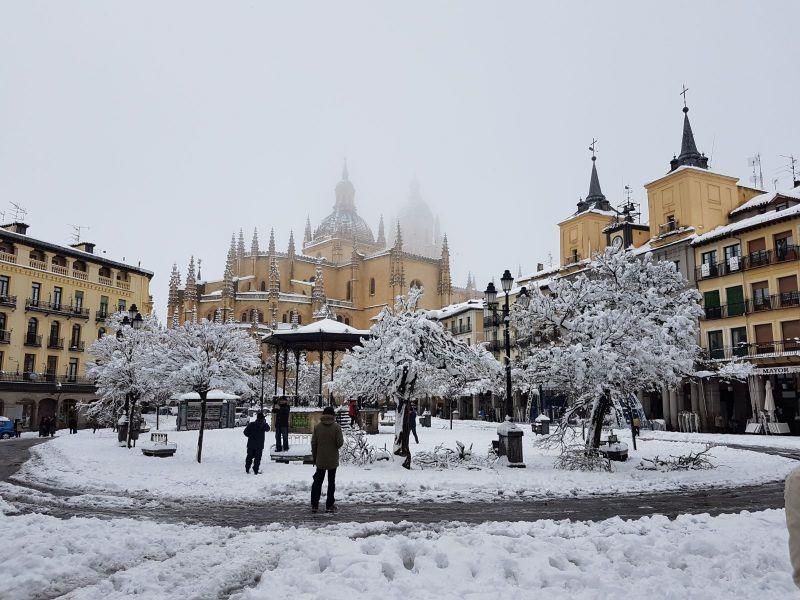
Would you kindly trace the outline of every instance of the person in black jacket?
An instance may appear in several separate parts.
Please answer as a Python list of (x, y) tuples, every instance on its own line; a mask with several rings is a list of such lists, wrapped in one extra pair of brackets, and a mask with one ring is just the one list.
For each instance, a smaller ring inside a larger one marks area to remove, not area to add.
[(290, 408), (288, 402), (285, 398), (281, 398), (277, 406), (272, 407), (275, 414), (275, 430), (276, 452), (289, 451), (288, 437), (289, 429), (289, 422)]
[(259, 412), (255, 421), (250, 422), (245, 428), (243, 434), (248, 437), (247, 448), (247, 452), (245, 466), (246, 472), (249, 473), (252, 464), (254, 474), (259, 474), (259, 472), (265, 441), (265, 435), (270, 428), (266, 421), (263, 413)]

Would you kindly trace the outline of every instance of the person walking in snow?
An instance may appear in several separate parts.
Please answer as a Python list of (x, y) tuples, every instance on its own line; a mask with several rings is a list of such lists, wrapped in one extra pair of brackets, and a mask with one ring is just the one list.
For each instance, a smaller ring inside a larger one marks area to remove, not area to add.
[(252, 465), (254, 474), (259, 474), (260, 467), (265, 441), (265, 436), (270, 428), (266, 421), (263, 413), (259, 411), (255, 421), (248, 423), (243, 432), (248, 439), (245, 466), (246, 473), (249, 473)]
[(71, 410), (69, 416), (69, 421), (68, 425), (70, 430), (70, 434), (77, 434), (78, 422), (77, 414), (75, 410)]
[(335, 419), (334, 409), (328, 405), (323, 411), (320, 423), (315, 426), (311, 440), (312, 457), (316, 470), (313, 477), (311, 492), (311, 506), (314, 513), (318, 511), (323, 481), (327, 473), (328, 483), (326, 502), (326, 512), (336, 512), (335, 497), (335, 477), (339, 462), (339, 450), (344, 442), (342, 429)]
[(289, 431), (290, 408), (287, 399), (282, 397), (277, 406), (273, 406), (273, 413), (275, 413), (275, 430), (276, 452), (289, 451), (288, 435)]
[(416, 432), (417, 418), (417, 410), (416, 406), (412, 404), (410, 409), (409, 418), (409, 422), (410, 432), (412, 433), (417, 444), (419, 443), (418, 437)]

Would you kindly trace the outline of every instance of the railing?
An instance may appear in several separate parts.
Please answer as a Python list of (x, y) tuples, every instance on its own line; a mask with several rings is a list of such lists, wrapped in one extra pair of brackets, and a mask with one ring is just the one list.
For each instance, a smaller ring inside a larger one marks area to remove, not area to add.
[(102, 285), (109, 286), (109, 287), (113, 286), (113, 280), (109, 277), (102, 276), (98, 276), (98, 283)]
[(658, 226), (659, 230), (659, 235), (662, 235), (676, 231), (680, 228), (678, 220), (671, 220)]
[(130, 282), (117, 279), (116, 283), (116, 287), (128, 291), (130, 290)]
[(571, 255), (564, 258), (564, 264), (565, 266), (573, 264), (576, 264), (581, 261), (581, 258), (579, 254), (574, 254), (576, 255)]
[(483, 317), (484, 328), (487, 329), (497, 327), (502, 323), (502, 315), (499, 313), (493, 314), (491, 313)]
[[(51, 264), (49, 270), (47, 262), (29, 258), (28, 265), (32, 268), (42, 271), (49, 271), (62, 276), (70, 276), (69, 267), (57, 264)], [(126, 280), (116, 280), (116, 282), (110, 277), (102, 276), (98, 276), (97, 281), (99, 284), (124, 290), (130, 291), (130, 281)], [(17, 264), (17, 255), (12, 253), (0, 252), (0, 262), (13, 264)], [(88, 281), (88, 272), (73, 268), (70, 274), (74, 278), (83, 281)], [(346, 304), (352, 307), (352, 302)], [(342, 306), (346, 305), (342, 302)]]
[(792, 339), (788, 340), (756, 343), (745, 343), (730, 347), (722, 347), (710, 349), (704, 348), (702, 354), (704, 358), (712, 360), (729, 360), (737, 358), (750, 358), (755, 357), (766, 358), (771, 355), (800, 354), (800, 339)]
[(452, 335), (458, 335), (470, 333), (472, 332), (472, 328), (471, 324), (467, 325), (462, 324), (461, 326), (453, 326), (449, 329)]
[(16, 308), (17, 302), (17, 296), (0, 296), (0, 306), (4, 306)]
[(705, 307), (704, 320), (710, 320), (740, 316), (757, 312), (787, 308), (792, 308), (800, 306), (800, 292), (796, 291), (792, 291), (753, 299), (747, 299), (742, 302), (712, 307)]
[(24, 344), (25, 346), (36, 347), (41, 347), (42, 340), (42, 336), (29, 333), (26, 333)]
[(81, 341), (71, 340), (69, 346), (69, 351), (82, 352), (84, 351), (84, 347), (85, 345), (84, 341)]
[(94, 385), (95, 381), (91, 378), (74, 375), (58, 375), (51, 373), (24, 372), (20, 373), (0, 372), (0, 382), (19, 382), (42, 383), (60, 383), (84, 385)]
[(0, 261), (13, 264), (17, 264), (17, 257), (15, 254), (4, 252), (0, 252)]
[(728, 275), (769, 265), (792, 261), (800, 260), (800, 246), (794, 245), (778, 247), (773, 250), (761, 250), (742, 256), (729, 257), (725, 262), (703, 264), (696, 268), (696, 276), (698, 280)]
[(37, 311), (47, 314), (60, 314), (69, 317), (74, 317), (88, 319), (90, 315), (89, 310), (79, 306), (67, 305), (34, 299), (26, 298), (25, 310)]
[(30, 267), (38, 270), (47, 271), (47, 264), (45, 261), (41, 261), (36, 259), (30, 258), (29, 261), (29, 265)]
[(72, 277), (76, 279), (82, 280), (84, 281), (88, 279), (88, 275), (86, 271), (81, 271), (73, 269), (72, 273)]
[(60, 275), (67, 276), (68, 274), (68, 268), (65, 266), (59, 265), (54, 263), (51, 267), (52, 272)]
[(504, 351), (504, 340), (490, 340), (486, 342), (486, 348), (491, 352), (495, 353)]
[(96, 311), (95, 314), (95, 320), (98, 321), (105, 321), (108, 317), (110, 313), (109, 312), (107, 308), (105, 309), (101, 308), (101, 309)]
[(0, 343), (4, 343), (6, 344), (10, 343), (11, 333), (10, 331), (0, 330)]
[(48, 337), (47, 347), (50, 349), (59, 349), (57, 350), (63, 349), (64, 345), (64, 338)]

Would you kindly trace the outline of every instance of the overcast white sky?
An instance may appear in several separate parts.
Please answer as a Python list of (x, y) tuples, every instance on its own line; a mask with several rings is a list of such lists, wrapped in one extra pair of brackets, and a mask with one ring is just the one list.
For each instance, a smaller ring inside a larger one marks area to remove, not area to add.
[(67, 244), (73, 223), (90, 227), (83, 235), (114, 258), (124, 258), (156, 272), (152, 290), (162, 316), (172, 261), (184, 268), (191, 253), (202, 258), (204, 277), (220, 276), (231, 232), (244, 226), (248, 247), (255, 224), (264, 243), (272, 226), (280, 249), (286, 246), (290, 227), (301, 236), (307, 213), (315, 224), (330, 212), (343, 158), (347, 157), (359, 212), (375, 227), (380, 214), (392, 215), (405, 198), (414, 175), (449, 236), (455, 280), (463, 286), (469, 269), (476, 273), (479, 288), (505, 268), (530, 272), (550, 254), (558, 261), (557, 222), (570, 214), (588, 189), (591, 138), (598, 138), (598, 168), (604, 193), (617, 205), (627, 183), (643, 201), (643, 183), (663, 175), (681, 143), (681, 84), (689, 86), (690, 116), (700, 150), (712, 156), (712, 169), (749, 179), (748, 156), (761, 152), (766, 187), (791, 185), (781, 153), (800, 157), (800, 2), (560, 2), (542, 6), (533, 2), (225, 2), (0, 2), (0, 211), (12, 200), (26, 206), (32, 235)]

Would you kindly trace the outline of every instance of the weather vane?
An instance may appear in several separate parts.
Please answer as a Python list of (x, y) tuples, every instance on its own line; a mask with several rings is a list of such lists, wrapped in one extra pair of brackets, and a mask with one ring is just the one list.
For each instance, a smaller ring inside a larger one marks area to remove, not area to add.
[(598, 141), (594, 137), (591, 144), (588, 149), (592, 152), (592, 160), (595, 160), (596, 149), (596, 145)]

